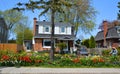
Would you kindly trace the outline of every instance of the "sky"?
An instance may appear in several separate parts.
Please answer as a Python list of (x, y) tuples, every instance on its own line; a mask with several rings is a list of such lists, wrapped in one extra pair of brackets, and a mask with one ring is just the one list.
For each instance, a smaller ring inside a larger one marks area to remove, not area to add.
[[(96, 25), (96, 26), (92, 32), (90, 33), (92, 34), (87, 34), (79, 32), (78, 33), (80, 34), (76, 35), (79, 37), (77, 38), (83, 39), (88, 38), (92, 35), (95, 36), (99, 30), (98, 28), (99, 26), (102, 22), (104, 20), (112, 21), (117, 19), (117, 14), (119, 9), (117, 8), (118, 4), (119, 1), (120, 3), (120, 0), (92, 0), (91, 5), (94, 7), (97, 12), (95, 21)], [(16, 4), (19, 2), (24, 2), (29, 0), (0, 0), (0, 11), (2, 11), (18, 6)], [(33, 23), (33, 19), (34, 17), (38, 17), (38, 13), (39, 15), (38, 11), (37, 11), (33, 13), (30, 11), (25, 12), (24, 10), (23, 14), (27, 15), (29, 18), (30, 22), (30, 26), (34, 25), (31, 23)], [(43, 20), (46, 18), (43, 17), (39, 20)]]

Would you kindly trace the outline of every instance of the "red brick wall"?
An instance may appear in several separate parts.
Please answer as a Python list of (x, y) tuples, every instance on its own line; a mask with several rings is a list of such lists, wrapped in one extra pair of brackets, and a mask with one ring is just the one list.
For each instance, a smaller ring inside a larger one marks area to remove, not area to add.
[(35, 39), (35, 44), (33, 45), (34, 49), (34, 51), (42, 51), (43, 50), (42, 45), (42, 39)]
[[(50, 50), (50, 48), (43, 48), (42, 44), (42, 40), (44, 39), (36, 38), (35, 40), (35, 44), (33, 45), (34, 49), (34, 51), (39, 51), (46, 50)], [(71, 48), (72, 46), (73, 48), (73, 41), (68, 41), (68, 42)], [(59, 49), (60, 48), (56, 47), (55, 51), (59, 51)]]

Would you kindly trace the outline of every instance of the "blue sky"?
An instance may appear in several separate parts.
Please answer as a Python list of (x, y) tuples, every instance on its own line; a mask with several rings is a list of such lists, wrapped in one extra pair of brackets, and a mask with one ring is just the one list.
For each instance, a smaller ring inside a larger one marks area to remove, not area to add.
[[(88, 35), (84, 34), (84, 35), (81, 33), (80, 31), (79, 33), (78, 37), (79, 36), (83, 35), (83, 36), (81, 37), (85, 38), (89, 38), (91, 35), (95, 36), (99, 30), (98, 27), (100, 23), (104, 20), (107, 20), (112, 21), (117, 19), (117, 15), (118, 9), (117, 7), (118, 3), (120, 0), (93, 0), (91, 5), (93, 5), (93, 6), (98, 13), (97, 14), (95, 24), (96, 22), (96, 27), (95, 28), (91, 34), (86, 34)], [(20, 2), (24, 2), (29, 0), (0, 0), (0, 10), (3, 11), (11, 8), (16, 7), (16, 3)], [(32, 21), (34, 17), (38, 17), (38, 11), (34, 13), (33, 13), (30, 11), (26, 12), (22, 12), (29, 17), (29, 19), (31, 22), (30, 26), (32, 26)], [(43, 20), (45, 19), (41, 19), (39, 20)]]

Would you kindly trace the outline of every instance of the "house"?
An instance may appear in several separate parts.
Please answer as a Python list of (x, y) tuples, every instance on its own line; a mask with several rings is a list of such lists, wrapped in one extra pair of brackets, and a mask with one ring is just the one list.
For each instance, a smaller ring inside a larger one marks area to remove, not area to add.
[[(34, 17), (34, 26), (33, 35), (34, 33), (33, 42), (33, 47), (34, 51), (37, 51), (50, 50), (51, 46), (51, 38), (50, 40), (51, 36), (51, 22), (48, 22), (44, 20), (45, 21), (37, 21), (36, 17), (35, 19)], [(55, 42), (54, 40), (55, 46), (56, 51), (59, 51), (59, 48), (55, 45), (60, 42), (64, 42), (68, 45), (67, 46), (64, 50), (64, 51), (69, 52), (72, 47), (74, 47), (74, 38), (75, 40), (74, 30), (72, 24), (68, 23), (59, 22), (55, 23), (55, 29), (54, 27), (55, 32), (53, 33), (55, 34), (54, 37)]]
[[(105, 37), (106, 41), (106, 46), (107, 48), (111, 48), (112, 46), (119, 47), (120, 47), (120, 25), (114, 25), (116, 26), (112, 26), (110, 27), (108, 26), (106, 33), (106, 39)], [(96, 43), (96, 47), (100, 48), (103, 47), (104, 47), (104, 30), (102, 30), (98, 32), (95, 38)], [(108, 25), (109, 25), (109, 24), (108, 23)]]
[(8, 33), (6, 28), (6, 24), (4, 18), (0, 16), (0, 43), (6, 43), (7, 41), (7, 35)]

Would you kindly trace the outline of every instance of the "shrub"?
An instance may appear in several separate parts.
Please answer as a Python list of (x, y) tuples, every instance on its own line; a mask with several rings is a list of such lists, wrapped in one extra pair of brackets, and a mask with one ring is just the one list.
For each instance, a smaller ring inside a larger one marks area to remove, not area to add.
[(108, 56), (111, 50), (107, 49), (108, 50), (103, 50), (102, 53), (103, 56)]

